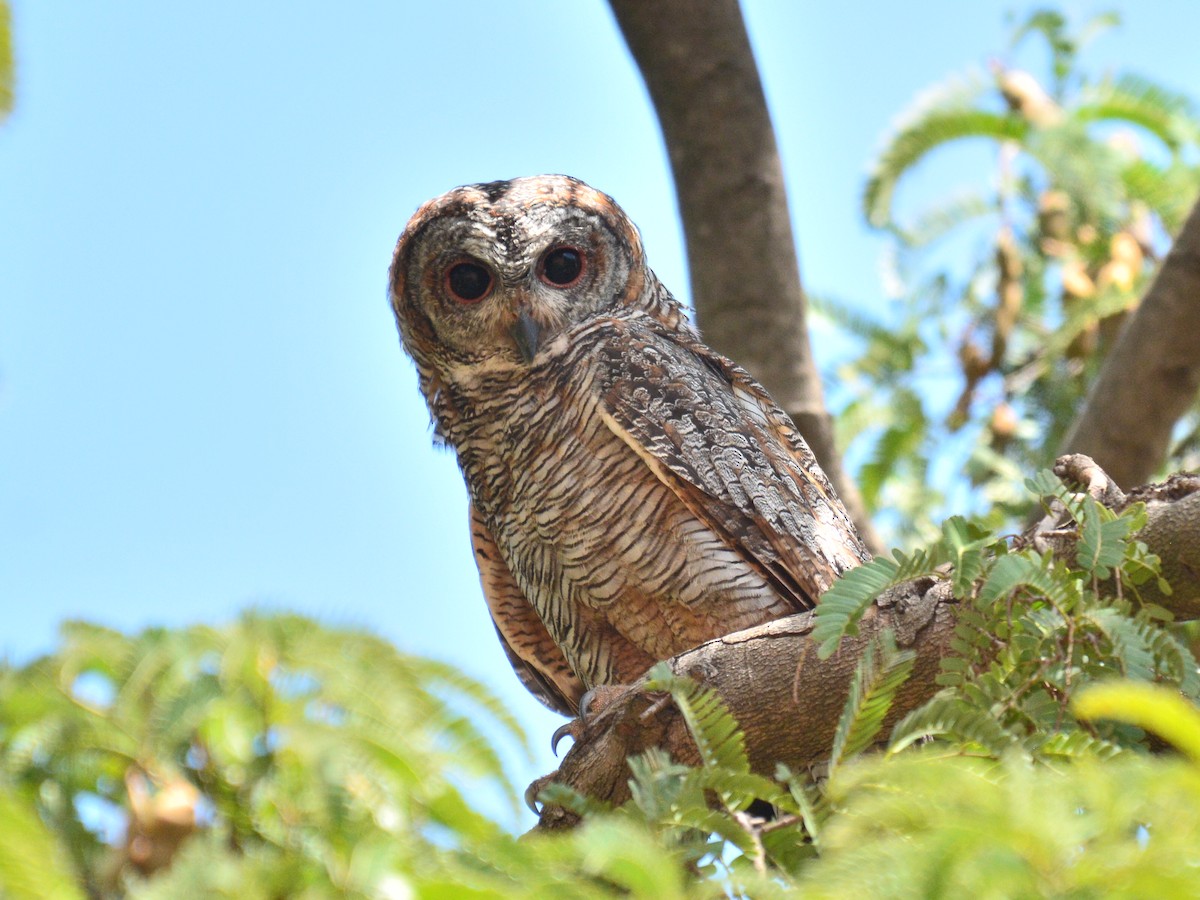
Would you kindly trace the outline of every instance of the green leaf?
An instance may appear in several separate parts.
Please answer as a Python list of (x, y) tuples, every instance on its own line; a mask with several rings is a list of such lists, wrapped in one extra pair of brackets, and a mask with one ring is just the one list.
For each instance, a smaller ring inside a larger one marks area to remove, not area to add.
[(31, 804), (22, 801), (18, 795), (0, 786), (0, 896), (14, 900), (41, 900), (45, 898), (82, 899), (84, 894), (77, 885), (60, 846), (39, 819)]
[(1001, 556), (992, 568), (979, 592), (979, 605), (989, 605), (1021, 588), (1031, 589), (1034, 593), (1047, 598), (1061, 608), (1070, 607), (1077, 597), (1077, 588), (1065, 578), (1054, 574), (1063, 572), (1050, 555), (1040, 556), (1029, 551)]
[(15, 80), (15, 69), (13, 52), (11, 10), (7, 0), (0, 0), (0, 121), (4, 120), (13, 107), (15, 94), (14, 88)]
[(1000, 141), (1022, 141), (1028, 130), (1028, 124), (1016, 117), (967, 106), (966, 101), (974, 100), (981, 88), (976, 84), (965, 90), (961, 84), (952, 84), (950, 88), (922, 98), (917, 108), (908, 114), (906, 121), (888, 141), (884, 149), (872, 165), (861, 205), (868, 222), (875, 227), (883, 227), (892, 221), (892, 205), (894, 192), (901, 177), (931, 151), (949, 142), (969, 138), (984, 138)]
[(1033, 749), (1039, 758), (1059, 758), (1073, 760), (1088, 758), (1111, 759), (1129, 752), (1119, 745), (1094, 736), (1085, 731), (1059, 732), (1046, 736), (1044, 740), (1034, 745)]
[(690, 679), (675, 675), (667, 662), (660, 662), (649, 671), (645, 689), (649, 691), (668, 691), (680, 711), (696, 743), (704, 766), (720, 768), (740, 774), (748, 774), (750, 769), (743, 735), (733, 717), (715, 692), (703, 687)]
[(884, 631), (867, 647), (856, 669), (835, 734), (831, 757), (831, 770), (871, 745), (879, 734), (896, 693), (911, 673), (916, 657), (913, 650), (900, 651), (896, 647), (894, 637), (890, 631)]
[(1178, 152), (1185, 146), (1194, 145), (1200, 140), (1200, 115), (1191, 99), (1185, 95), (1173, 92), (1140, 76), (1126, 73), (1090, 86), (1084, 90), (1080, 103), (1071, 111), (1074, 118), (1083, 121), (1118, 120), (1137, 125), (1154, 135), (1173, 151)]
[(953, 516), (943, 524), (943, 542), (949, 551), (948, 556), (954, 568), (953, 585), (955, 596), (964, 597), (969, 595), (976, 581), (983, 573), (985, 558), (985, 549), (993, 540), (992, 536), (985, 530), (969, 522), (961, 516)]
[(1106, 719), (1124, 722), (1150, 731), (1165, 740), (1200, 766), (1200, 710), (1173, 691), (1161, 686), (1136, 682), (1111, 682), (1092, 686), (1078, 693), (1072, 702), (1072, 709), (1079, 718), (1086, 720)]
[(872, 560), (843, 574), (822, 596), (815, 611), (813, 638), (819, 644), (819, 658), (826, 659), (833, 654), (844, 634), (853, 634), (855, 625), (878, 595), (896, 582), (900, 566), (894, 561), (885, 557), (877, 557)]
[(1006, 730), (987, 710), (969, 704), (958, 698), (941, 696), (934, 698), (902, 719), (893, 730), (889, 743), (888, 752), (894, 754), (925, 736), (939, 736), (951, 738), (963, 743), (977, 745), (997, 758), (1018, 745), (1018, 739)]
[(1109, 578), (1114, 567), (1120, 565), (1126, 554), (1126, 544), (1131, 530), (1132, 520), (1125, 517), (1118, 517), (1089, 497), (1082, 506), (1080, 539), (1077, 546), (1076, 559), (1081, 569), (1101, 579)]

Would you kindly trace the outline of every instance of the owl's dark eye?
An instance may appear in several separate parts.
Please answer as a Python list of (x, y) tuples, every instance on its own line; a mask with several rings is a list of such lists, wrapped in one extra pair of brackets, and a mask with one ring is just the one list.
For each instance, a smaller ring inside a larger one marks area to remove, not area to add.
[(551, 250), (542, 260), (539, 274), (543, 282), (558, 287), (569, 287), (578, 281), (584, 269), (584, 256), (578, 249), (568, 246), (562, 246)]
[(493, 284), (493, 277), (488, 269), (476, 263), (463, 261), (455, 264), (448, 269), (445, 277), (447, 289), (452, 298), (461, 303), (476, 303), (484, 299), (491, 291)]

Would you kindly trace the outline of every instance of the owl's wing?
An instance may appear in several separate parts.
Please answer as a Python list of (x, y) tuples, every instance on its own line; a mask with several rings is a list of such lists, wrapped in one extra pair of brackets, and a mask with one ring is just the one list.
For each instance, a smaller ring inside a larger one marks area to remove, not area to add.
[(687, 333), (669, 330), (648, 318), (612, 320), (596, 333), (591, 358), (598, 367), (601, 415), (608, 427), (621, 438), (696, 516), (756, 567), (797, 610), (809, 609), (840, 573), (870, 558), (846, 512), (794, 424), (749, 374)]
[(471, 510), (471, 529), (472, 543), (484, 593), (499, 639), (512, 666), (525, 687), (546, 706), (565, 715), (577, 715), (579, 701), (585, 690), (584, 686), (571, 670), (561, 650), (551, 637), (538, 614), (514, 580), (481, 516), (472, 503)]

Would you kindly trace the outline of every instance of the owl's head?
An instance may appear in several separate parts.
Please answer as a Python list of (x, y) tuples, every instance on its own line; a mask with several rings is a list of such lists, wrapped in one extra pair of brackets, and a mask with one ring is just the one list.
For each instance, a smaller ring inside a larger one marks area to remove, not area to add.
[(679, 316), (678, 307), (648, 271), (638, 232), (617, 204), (608, 196), (569, 176), (547, 175), (459, 187), (422, 205), (399, 238), (390, 273), (391, 300), (405, 348), (418, 364), (424, 390), (435, 373), (482, 363), (529, 367), (552, 351), (557, 338), (598, 316), (617, 315), (637, 308), (663, 319)]

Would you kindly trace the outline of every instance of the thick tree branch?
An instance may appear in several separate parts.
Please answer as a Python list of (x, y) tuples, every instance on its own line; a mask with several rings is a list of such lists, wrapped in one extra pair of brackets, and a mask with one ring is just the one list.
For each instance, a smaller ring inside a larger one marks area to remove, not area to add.
[(609, 0), (616, 19), (643, 76), (661, 124), (674, 175), (687, 244), (691, 284), (698, 321), (711, 346), (747, 368), (793, 418), (873, 551), (879, 552), (880, 544), (855, 488), (843, 470), (808, 337), (802, 291), (779, 155), (759, 75), (737, 0), (653, 0)]
[(1119, 484), (1127, 486), (1144, 482), (1165, 460), (1173, 426), (1193, 402), (1200, 387), (1200, 202), (1196, 203), (1154, 281), (1107, 358), (1082, 410), (1064, 441), (1062, 453), (1082, 453), (1094, 458)]
[[(812, 612), (800, 614), (720, 638), (671, 659), (673, 671), (693, 678), (716, 690), (742, 726), (752, 767), (769, 775), (779, 761), (798, 769), (824, 763), (829, 757), (836, 727), (855, 667), (868, 643), (884, 629), (893, 629), (899, 646), (914, 649), (918, 656), (912, 675), (894, 701), (884, 730), (934, 695), (940, 659), (949, 652), (959, 607), (945, 582), (921, 579), (883, 594), (860, 623), (858, 636), (845, 638), (833, 658), (820, 661), (812, 634)], [(677, 710), (634, 687), (603, 709), (551, 777), (591, 796), (619, 804), (629, 797), (627, 758), (652, 746), (663, 747), (681, 761), (696, 764), (694, 745)], [(1170, 596), (1147, 596), (1184, 619), (1200, 617), (1200, 476), (1176, 476), (1164, 484), (1140, 488), (1125, 496), (1112, 491), (1106, 475), (1083, 456), (1060, 459), (1059, 473), (1067, 482), (1078, 482), (1102, 502), (1108, 497), (1118, 509), (1127, 502), (1146, 502), (1149, 522), (1139, 535), (1163, 560), (1163, 570), (1174, 590)], [(569, 828), (576, 820), (572, 814), (553, 806), (542, 809), (539, 829)]]
[[(858, 659), (873, 637), (886, 628), (894, 629), (899, 647), (913, 647), (919, 655), (912, 676), (896, 698), (884, 727), (889, 727), (932, 695), (939, 662), (953, 638), (956, 604), (945, 584), (927, 582), (902, 586), (884, 596), (860, 624), (858, 636), (846, 638), (833, 658), (819, 661), (812, 637), (812, 612), (803, 613), (717, 639), (671, 659), (672, 669), (716, 689), (745, 733), (751, 766), (769, 775), (779, 761), (800, 769), (827, 760), (838, 721)], [(676, 760), (696, 764), (695, 746), (676, 708), (659, 704), (633, 686), (625, 696), (609, 704), (591, 725), (583, 739), (571, 748), (553, 778), (595, 798), (619, 804), (629, 798), (627, 758), (652, 746), (665, 747)], [(578, 819), (559, 807), (543, 808), (538, 828), (553, 829), (573, 826)]]

